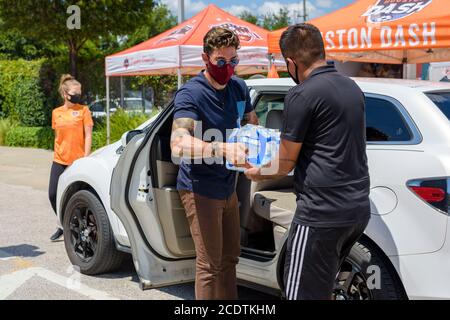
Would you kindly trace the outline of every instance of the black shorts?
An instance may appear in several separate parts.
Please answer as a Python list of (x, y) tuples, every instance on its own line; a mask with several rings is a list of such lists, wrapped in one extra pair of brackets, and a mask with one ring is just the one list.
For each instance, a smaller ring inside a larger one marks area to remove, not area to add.
[(331, 300), (336, 278), (341, 265), (355, 243), (363, 233), (368, 224), (368, 220), (348, 227), (325, 228), (304, 226), (293, 222), (290, 231), (288, 240), (284, 270), (285, 298), (289, 300)]

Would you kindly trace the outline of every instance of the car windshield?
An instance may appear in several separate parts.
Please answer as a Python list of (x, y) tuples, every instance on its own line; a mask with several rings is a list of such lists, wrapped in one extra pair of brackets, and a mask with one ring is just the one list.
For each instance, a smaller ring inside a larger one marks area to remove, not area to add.
[(431, 93), (426, 93), (427, 96), (433, 101), (449, 120), (450, 120), (450, 92), (433, 92)]
[[(125, 100), (125, 107), (127, 110), (131, 110), (135, 111), (136, 110), (141, 111), (143, 107), (142, 104), (143, 100), (139, 99), (128, 99), (130, 100)], [(145, 109), (150, 109), (150, 106), (148, 102), (144, 100), (145, 104)]]

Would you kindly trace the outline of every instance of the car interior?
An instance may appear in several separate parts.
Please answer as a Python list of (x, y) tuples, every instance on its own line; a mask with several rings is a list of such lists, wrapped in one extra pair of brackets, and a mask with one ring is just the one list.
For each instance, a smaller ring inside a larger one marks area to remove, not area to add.
[[(242, 256), (248, 258), (259, 261), (269, 261), (274, 258), (282, 243), (282, 238), (290, 224), (296, 207), (296, 200), (293, 191), (293, 176), (287, 176), (280, 179), (254, 183), (247, 179), (243, 173), (237, 173), (236, 188), (240, 206), (241, 240)], [(174, 256), (183, 257), (196, 255), (187, 219), (176, 188), (178, 166), (172, 162), (170, 143), (173, 115), (164, 120), (156, 133), (150, 147), (150, 163), (153, 192), (166, 242), (167, 247)], [(282, 114), (284, 95), (280, 94), (273, 94), (260, 99), (255, 108), (260, 119), (260, 124), (273, 129), (281, 129), (282, 121)]]

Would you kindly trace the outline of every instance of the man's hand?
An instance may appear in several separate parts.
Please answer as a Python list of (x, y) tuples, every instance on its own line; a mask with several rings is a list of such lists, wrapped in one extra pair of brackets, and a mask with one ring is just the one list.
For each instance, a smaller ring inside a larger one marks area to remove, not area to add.
[(219, 152), (219, 156), (224, 156), (228, 162), (237, 167), (248, 167), (247, 158), (248, 154), (248, 150), (244, 143), (222, 143), (221, 146), (221, 152)]
[(295, 167), (297, 161), (293, 159), (297, 159), (301, 150), (302, 143), (298, 143), (292, 142), (281, 138), (280, 148), (279, 153), (277, 157), (267, 164), (260, 168), (250, 168), (244, 172), (247, 178), (255, 182), (279, 178), (288, 175)]
[(261, 168), (254, 167), (250, 167), (244, 172), (247, 178), (252, 181), (257, 182), (264, 180), (265, 180), (264, 176), (261, 175)]
[(259, 121), (255, 111), (251, 111), (251, 112), (245, 114), (241, 125), (243, 126), (247, 124), (259, 125)]

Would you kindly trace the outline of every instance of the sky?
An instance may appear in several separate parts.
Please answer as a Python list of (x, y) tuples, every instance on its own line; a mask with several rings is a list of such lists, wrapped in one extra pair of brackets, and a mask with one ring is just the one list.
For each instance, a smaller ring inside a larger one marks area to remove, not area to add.
[[(185, 0), (185, 11), (186, 18), (191, 17), (203, 9), (209, 4), (214, 4), (236, 16), (237, 16), (244, 11), (248, 11), (259, 16), (262, 16), (269, 13), (274, 13), (278, 12), (280, 8), (288, 8), (292, 22), (298, 22), (302, 21), (303, 9), (303, 1), (279, 0), (248, 0), (244, 1), (240, 0)], [(355, 1), (356, 0), (307, 0), (307, 9), (308, 19), (315, 18), (331, 12), (343, 7)], [(176, 16), (177, 13), (178, 0), (160, 0), (168, 6)]]

